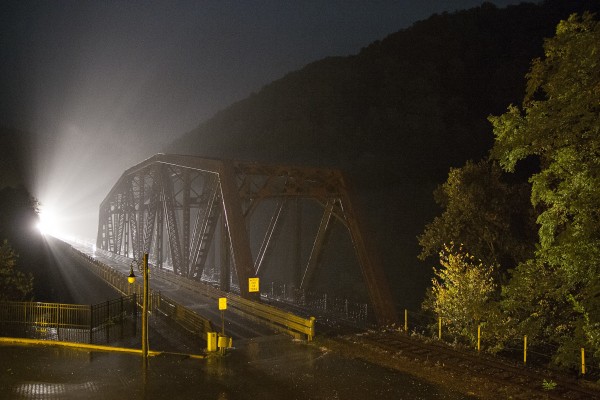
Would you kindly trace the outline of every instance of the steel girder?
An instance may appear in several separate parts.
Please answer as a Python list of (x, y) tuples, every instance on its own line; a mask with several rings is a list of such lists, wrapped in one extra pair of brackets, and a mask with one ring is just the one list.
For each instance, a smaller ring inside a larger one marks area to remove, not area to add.
[[(341, 172), (334, 169), (284, 166), (201, 158), (190, 156), (158, 154), (126, 170), (100, 205), (97, 246), (105, 250), (140, 259), (144, 252), (149, 253), (151, 261), (155, 266), (170, 268), (176, 273), (192, 279), (201, 279), (213, 248), (216, 236), (221, 232), (219, 251), (222, 266), (230, 261), (243, 297), (258, 300), (258, 294), (248, 293), (248, 278), (261, 275), (269, 263), (271, 250), (278, 246), (278, 236), (287, 210), (297, 210), (292, 242), (305, 235), (301, 228), (299, 200), (309, 201), (320, 209), (322, 214), (306, 260), (302, 259), (300, 245), (291, 250), (295, 263), (302, 262), (302, 270), (297, 273), (296, 287), (309, 288), (320, 265), (320, 259), (327, 242), (328, 233), (333, 222), (338, 221), (348, 233), (378, 322), (384, 324), (395, 322), (397, 318), (388, 284), (381, 268), (363, 235), (360, 222)], [(221, 288), (228, 290), (229, 271), (221, 272)], [(266, 213), (264, 204), (273, 204), (272, 211)]]

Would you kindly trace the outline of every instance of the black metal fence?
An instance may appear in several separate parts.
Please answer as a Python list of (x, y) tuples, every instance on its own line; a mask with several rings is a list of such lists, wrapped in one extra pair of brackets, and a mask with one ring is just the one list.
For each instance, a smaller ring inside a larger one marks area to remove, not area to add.
[(0, 302), (0, 332), (1, 336), (95, 344), (116, 342), (136, 335), (137, 306), (135, 296), (131, 295), (94, 305), (83, 305), (52, 303), (28, 302)]

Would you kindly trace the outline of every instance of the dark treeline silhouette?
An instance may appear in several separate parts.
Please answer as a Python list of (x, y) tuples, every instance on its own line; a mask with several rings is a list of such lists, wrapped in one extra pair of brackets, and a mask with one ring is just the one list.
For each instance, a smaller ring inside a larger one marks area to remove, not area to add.
[[(42, 270), (43, 260), (43, 243), (40, 235), (36, 228), (38, 220), (38, 201), (32, 197), (27, 187), (27, 165), (26, 156), (29, 134), (15, 129), (0, 127), (0, 244), (6, 243), (16, 256), (15, 274), (7, 270), (7, 260), (3, 259), (2, 267), (4, 271), (3, 278), (9, 282), (17, 274), (24, 272), (34, 274), (34, 292), (28, 295), (27, 298), (37, 298), (36, 294), (41, 294), (41, 286), (36, 284), (41, 275), (37, 270)], [(11, 298), (15, 300), (23, 300), (20, 298)]]
[(28, 188), (26, 151), (29, 135), (25, 132), (0, 126), (0, 241), (8, 240), (13, 247), (23, 248), (31, 244), (31, 233), (35, 233), (35, 228), (37, 221), (37, 212), (38, 206), (37, 202), (30, 194)]
[(478, 160), (485, 156), (493, 141), (492, 129), (486, 117), (502, 114), (510, 103), (520, 103), (524, 93), (525, 77), (533, 58), (541, 56), (543, 39), (553, 36), (557, 23), (571, 14), (599, 10), (600, 2), (594, 1), (549, 0), (539, 4), (522, 4), (500, 9), (489, 3), (470, 10), (436, 15), (363, 48), (356, 56), (327, 58), (313, 63), (266, 86), (260, 91), (220, 112), (174, 142), (166, 151), (207, 156), (291, 164), (327, 165), (343, 168), (353, 180), (369, 216), (369, 236), (377, 243), (400, 307), (418, 307), (431, 277), (431, 267), (418, 261), (419, 248), (416, 237), (439, 211), (432, 196), (435, 187), (445, 181), (449, 168), (462, 166), (468, 160)]

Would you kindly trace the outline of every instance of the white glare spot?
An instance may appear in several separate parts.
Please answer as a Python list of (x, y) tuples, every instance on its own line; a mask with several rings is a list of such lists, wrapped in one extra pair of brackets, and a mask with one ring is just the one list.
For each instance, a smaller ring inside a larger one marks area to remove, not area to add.
[(59, 221), (56, 214), (48, 207), (44, 207), (40, 209), (39, 218), (39, 222), (37, 226), (38, 230), (44, 235), (58, 236), (59, 228)]

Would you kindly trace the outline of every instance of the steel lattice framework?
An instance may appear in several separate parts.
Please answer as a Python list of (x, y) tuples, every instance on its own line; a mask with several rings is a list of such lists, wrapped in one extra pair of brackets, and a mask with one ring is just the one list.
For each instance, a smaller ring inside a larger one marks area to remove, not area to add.
[[(201, 279), (207, 265), (217, 263), (211, 258), (220, 257), (220, 289), (230, 291), (231, 272), (236, 276), (242, 297), (258, 300), (258, 295), (248, 292), (248, 278), (262, 275), (269, 265), (277, 264), (276, 268), (286, 268), (279, 261), (273, 262), (276, 247), (285, 242), (289, 248), (280, 252), (296, 254), (294, 263), (299, 265), (295, 278), (295, 286), (302, 289), (310, 288), (319, 267), (332, 225), (340, 223), (350, 240), (378, 321), (383, 324), (396, 321), (396, 315), (389, 288), (379, 264), (374, 261), (373, 252), (367, 247), (343, 177), (339, 170), (322, 168), (295, 167), (203, 158), (179, 155), (157, 154), (124, 172), (100, 206), (97, 247), (118, 254), (141, 259), (142, 253), (149, 253), (151, 262), (157, 267), (172, 269), (175, 273), (191, 279)], [(316, 227), (309, 236), (302, 227), (298, 216), (303, 215), (300, 201), (309, 201), (317, 212)], [(283, 221), (291, 215), (295, 215), (295, 232), (286, 236), (281, 233)], [(310, 243), (304, 259), (298, 242), (308, 236)]]

